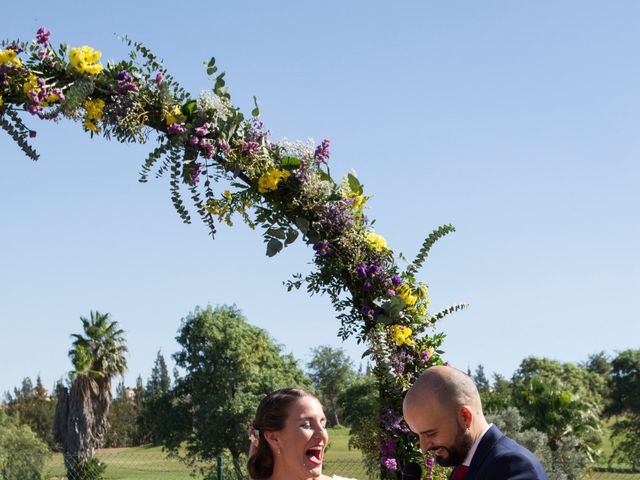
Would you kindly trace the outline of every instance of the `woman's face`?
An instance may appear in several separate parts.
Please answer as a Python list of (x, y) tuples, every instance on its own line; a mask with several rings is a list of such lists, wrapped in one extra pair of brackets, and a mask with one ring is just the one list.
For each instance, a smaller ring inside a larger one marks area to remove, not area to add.
[(274, 479), (280, 473), (285, 474), (287, 479), (303, 479), (311, 477), (317, 477), (321, 475), (324, 450), (328, 442), (328, 435), (326, 429), (326, 419), (321, 405), (317, 399), (309, 396), (305, 396), (298, 399), (291, 405), (284, 428), (278, 432), (273, 432), (274, 443), (270, 442), (274, 448)]

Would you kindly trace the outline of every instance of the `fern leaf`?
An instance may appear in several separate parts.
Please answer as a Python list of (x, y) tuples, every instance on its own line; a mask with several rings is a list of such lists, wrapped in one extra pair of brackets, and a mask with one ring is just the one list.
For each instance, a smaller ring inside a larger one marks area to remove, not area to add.
[(452, 225), (448, 224), (440, 227), (433, 231), (424, 241), (420, 250), (415, 259), (408, 267), (406, 273), (413, 276), (423, 264), (427, 257), (432, 246), (441, 238), (450, 233), (455, 231), (455, 229)]

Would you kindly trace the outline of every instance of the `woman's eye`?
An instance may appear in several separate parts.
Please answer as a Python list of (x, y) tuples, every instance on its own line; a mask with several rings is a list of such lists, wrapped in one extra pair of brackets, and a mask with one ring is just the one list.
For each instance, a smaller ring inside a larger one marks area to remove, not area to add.
[(311, 423), (309, 422), (304, 422), (301, 426), (303, 427), (301, 428), (310, 429), (311, 427)]

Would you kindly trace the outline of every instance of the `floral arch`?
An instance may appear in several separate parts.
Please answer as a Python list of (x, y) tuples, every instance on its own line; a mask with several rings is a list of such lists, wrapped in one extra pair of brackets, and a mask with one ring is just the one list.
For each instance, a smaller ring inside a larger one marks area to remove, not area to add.
[[(304, 286), (309, 293), (327, 293), (342, 324), (337, 335), (343, 338), (355, 335), (359, 342), (367, 342), (367, 353), (374, 361), (382, 409), (378, 422), (379, 429), (367, 453), (377, 458), (389, 475), (420, 455), (416, 443), (400, 420), (402, 394), (425, 367), (444, 363), (440, 349), (444, 334), (428, 334), (438, 320), (465, 306), (456, 305), (435, 313), (428, 312), (428, 288), (415, 277), (435, 241), (454, 230), (450, 224), (438, 228), (427, 237), (415, 259), (401, 269), (402, 255), (396, 256), (383, 237), (376, 233), (364, 211), (368, 197), (355, 175), (351, 173), (336, 181), (329, 171), (330, 141), (324, 139), (319, 146), (300, 142), (272, 142), (260, 119), (257, 103), (248, 119), (234, 105), (213, 57), (206, 66), (207, 74), (214, 78), (214, 88), (193, 99), (165, 70), (162, 63), (142, 44), (123, 38), (131, 49), (130, 59), (104, 65), (100, 62), (101, 53), (88, 46), (52, 48), (49, 32), (41, 28), (32, 42), (4, 42), (0, 47), (0, 125), (30, 158), (37, 161), (38, 155), (28, 142), (37, 134), (22, 121), (25, 113), (47, 121), (65, 117), (80, 121), (86, 132), (123, 142), (145, 142), (153, 131), (158, 134), (158, 144), (142, 163), (139, 181), (168, 176), (172, 203), (183, 221), (189, 223), (196, 214), (215, 236), (217, 223), (232, 225), (234, 217), (261, 231), (270, 257), (300, 238), (313, 249), (314, 271), (305, 277), (296, 275), (286, 283), (289, 290)], [(218, 183), (230, 186), (216, 189)]]

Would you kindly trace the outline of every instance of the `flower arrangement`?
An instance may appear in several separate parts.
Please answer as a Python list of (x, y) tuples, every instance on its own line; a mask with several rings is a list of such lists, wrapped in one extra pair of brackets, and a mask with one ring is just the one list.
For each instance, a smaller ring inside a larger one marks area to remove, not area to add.
[[(72, 49), (63, 44), (56, 50), (50, 45), (50, 32), (41, 27), (32, 43), (5, 42), (0, 45), (0, 126), (10, 134), (27, 156), (35, 160), (39, 157), (29, 142), (37, 134), (23, 122), (24, 112), (44, 120), (56, 120), (63, 117), (81, 121), (84, 131), (123, 142), (146, 142), (151, 132), (157, 132), (159, 143), (143, 162), (139, 180), (145, 183), (150, 175), (168, 175), (172, 202), (181, 218), (189, 224), (192, 216), (184, 200), (186, 192), (195, 211), (214, 236), (218, 222), (231, 226), (236, 218), (262, 231), (268, 256), (273, 256), (300, 237), (313, 248), (315, 269), (305, 277), (297, 273), (286, 284), (289, 290), (305, 285), (308, 293), (327, 293), (342, 323), (338, 335), (367, 342), (379, 383), (382, 408), (375, 451), (369, 452), (391, 476), (408, 461), (419, 457), (416, 442), (400, 418), (401, 394), (425, 367), (441, 363), (443, 334), (426, 335), (439, 319), (465, 306), (459, 304), (435, 314), (429, 312), (428, 288), (415, 277), (435, 241), (454, 230), (451, 225), (442, 226), (428, 236), (416, 258), (402, 270), (393, 251), (365, 214), (368, 197), (354, 172), (336, 181), (329, 173), (330, 143), (273, 142), (259, 119), (257, 101), (248, 119), (234, 105), (213, 57), (206, 65), (207, 74), (214, 77), (214, 88), (193, 98), (174, 81), (157, 58), (144, 45), (122, 38), (132, 49), (130, 59), (102, 64), (101, 52), (87, 46)], [(229, 187), (216, 190), (217, 183)]]

